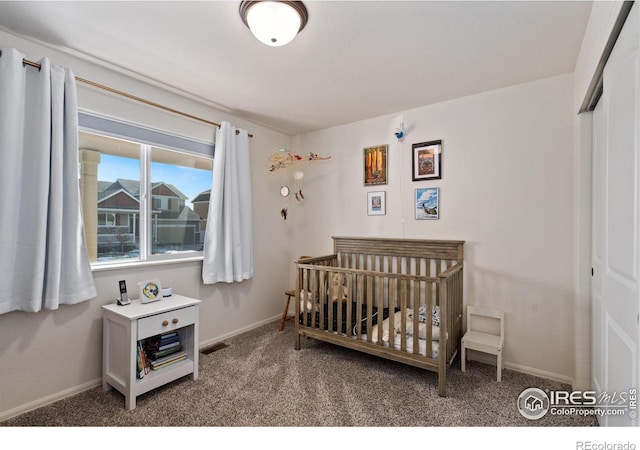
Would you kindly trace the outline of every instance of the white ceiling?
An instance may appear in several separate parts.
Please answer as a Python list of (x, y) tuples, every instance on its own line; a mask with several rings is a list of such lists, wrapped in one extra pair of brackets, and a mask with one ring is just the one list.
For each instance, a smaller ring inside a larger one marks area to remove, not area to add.
[(308, 25), (291, 44), (283, 47), (268, 47), (258, 42), (241, 21), (238, 11), (240, 1), (46, 2), (0, 1), (0, 28), (19, 35), (35, 38), (76, 54), (84, 54), (197, 97), (207, 104), (221, 105), (235, 115), (289, 134), (315, 130), (409, 109), (489, 90), (573, 71), (591, 9), (592, 2), (574, 1), (457, 2), (415, 1), (304, 1), (309, 13)]

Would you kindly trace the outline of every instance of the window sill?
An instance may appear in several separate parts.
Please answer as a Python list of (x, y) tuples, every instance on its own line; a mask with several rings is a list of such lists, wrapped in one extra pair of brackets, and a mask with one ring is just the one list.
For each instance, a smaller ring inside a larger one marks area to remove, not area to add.
[(138, 261), (128, 261), (109, 263), (96, 263), (91, 265), (92, 272), (98, 272), (130, 268), (136, 268), (177, 264), (198, 261), (203, 261), (203, 255), (198, 256), (181, 258), (154, 260)]

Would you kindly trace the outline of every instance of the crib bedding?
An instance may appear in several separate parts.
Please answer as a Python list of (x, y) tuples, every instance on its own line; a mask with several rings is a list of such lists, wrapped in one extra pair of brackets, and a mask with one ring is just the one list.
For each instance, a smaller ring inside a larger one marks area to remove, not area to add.
[[(396, 331), (394, 338), (394, 348), (400, 351), (402, 338), (401, 333), (401, 311), (396, 311), (394, 318), (394, 327)], [(423, 356), (427, 356), (426, 323), (422, 322), (419, 325), (419, 335), (418, 344), (419, 354)], [(432, 352), (431, 357), (435, 359), (438, 358), (440, 329), (439, 325), (432, 325)], [(389, 318), (390, 314), (388, 308), (383, 308), (383, 345), (389, 348)], [(372, 324), (371, 335), (373, 344), (378, 342), (378, 308), (374, 306), (372, 309)], [(413, 323), (407, 320), (406, 325), (406, 344), (405, 351), (409, 353), (413, 353)], [(367, 305), (362, 305), (362, 321), (361, 329), (363, 342), (368, 340), (366, 317)], [(352, 335), (356, 336), (357, 332), (356, 309), (357, 305), (353, 301), (352, 308), (352, 322), (351, 320)], [(334, 302), (333, 315), (333, 325), (332, 330), (336, 333), (338, 329), (337, 310), (337, 304)], [(307, 312), (305, 322), (303, 314), (300, 314), (300, 325), (308, 325), (311, 317), (311, 313)], [(342, 304), (343, 306), (342, 326), (341, 330), (346, 330), (346, 304)], [(328, 319), (328, 309), (325, 304), (324, 319), (324, 325), (323, 329), (327, 331)], [(320, 323), (320, 313), (316, 310), (316, 323)], [(412, 318), (411, 310), (407, 310), (408, 316)], [(310, 309), (311, 305), (307, 304), (307, 309)]]
[[(431, 339), (434, 341), (438, 341), (440, 336), (439, 317), (439, 310), (437, 315), (432, 313)], [(407, 317), (405, 325), (405, 331), (407, 336), (413, 336), (414, 332), (413, 311), (407, 308), (406, 313)], [(396, 311), (394, 315), (394, 326), (395, 334), (401, 334), (402, 328), (402, 311)], [(390, 320), (387, 316), (382, 323), (383, 331), (382, 342), (389, 342), (390, 328)], [(419, 319), (418, 330), (419, 339), (426, 339), (428, 333), (426, 320)], [(372, 329), (372, 337), (376, 343), (377, 342), (378, 334), (378, 325), (376, 324)]]
[[(427, 356), (426, 348), (427, 348), (427, 339), (418, 339), (418, 344), (419, 354), (423, 356)], [(413, 344), (414, 340), (412, 335), (406, 335), (406, 344), (405, 351), (408, 353), (413, 353)], [(431, 358), (437, 359), (439, 355), (439, 341), (432, 341), (432, 353)], [(401, 350), (402, 335), (396, 334), (394, 338), (394, 342), (393, 347), (397, 350)], [(377, 343), (377, 335), (375, 338), (372, 333), (372, 342)], [(389, 342), (382, 341), (385, 347), (389, 347)], [(362, 339), (366, 341), (368, 336), (363, 335)], [(373, 334), (373, 328), (372, 331)]]
[[(336, 331), (341, 330), (341, 332), (346, 333), (347, 327), (347, 302), (331, 302), (332, 310), (332, 325), (331, 330)], [(316, 308), (314, 321), (312, 321), (311, 302), (307, 300), (306, 302), (301, 301), (301, 310), (307, 312), (301, 312), (299, 318), (299, 324), (309, 326), (313, 324), (320, 324), (321, 318), (320, 312)], [(349, 326), (353, 335), (357, 334), (358, 317), (357, 312), (358, 306), (356, 301), (351, 301), (351, 320)], [(361, 304), (361, 311), (360, 330), (362, 334), (367, 334), (367, 314), (368, 308), (366, 304)], [(329, 304), (324, 303), (324, 320), (321, 328), (324, 330), (329, 330)], [(377, 325), (380, 315), (377, 307), (372, 305), (371, 314), (371, 322), (372, 326)], [(384, 307), (382, 311), (382, 316), (383, 320), (389, 318), (389, 308)], [(339, 304), (341, 307), (341, 327), (337, 328), (339, 323), (338, 310)]]
[[(427, 340), (427, 327), (425, 309), (421, 308), (419, 313), (418, 336), (419, 355), (426, 356)], [(432, 325), (431, 329), (432, 349), (431, 357), (437, 358), (438, 356), (440, 334), (439, 319), (439, 311), (434, 308), (432, 315)], [(381, 325), (377, 324), (372, 327), (371, 334), (372, 342), (377, 344), (379, 335), (378, 330), (379, 326), (382, 326), (382, 342), (385, 347), (389, 347), (390, 325), (390, 320), (387, 316), (384, 320)], [(412, 353), (414, 340), (413, 337), (414, 333), (413, 312), (410, 308), (406, 310), (407, 319), (405, 325), (406, 352)], [(394, 315), (394, 323), (393, 344), (395, 349), (401, 350), (402, 333), (401, 335), (402, 326), (401, 322), (402, 318), (402, 311), (397, 311)]]

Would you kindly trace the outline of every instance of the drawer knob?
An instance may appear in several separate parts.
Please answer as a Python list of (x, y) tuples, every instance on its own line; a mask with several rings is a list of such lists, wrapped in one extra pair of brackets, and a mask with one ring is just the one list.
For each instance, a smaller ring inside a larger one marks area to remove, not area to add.
[(162, 322), (162, 326), (168, 326), (169, 322), (166, 320), (165, 320)]
[(173, 324), (177, 324), (179, 321), (179, 319), (178, 318), (174, 318), (172, 321)]

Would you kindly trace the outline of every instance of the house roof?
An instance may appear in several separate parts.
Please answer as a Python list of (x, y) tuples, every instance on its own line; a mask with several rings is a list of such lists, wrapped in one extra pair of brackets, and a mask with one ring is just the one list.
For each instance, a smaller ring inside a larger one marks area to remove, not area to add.
[(101, 193), (107, 189), (107, 188), (113, 184), (113, 182), (111, 181), (102, 181), (98, 180), (98, 193)]
[(121, 190), (124, 190), (128, 194), (138, 199), (140, 190), (139, 181), (118, 178), (114, 182), (98, 181), (98, 202), (112, 195)]
[[(139, 199), (140, 191), (140, 181), (119, 178), (112, 182), (98, 180), (98, 200), (105, 198), (120, 190), (125, 190), (130, 195)], [(152, 184), (152, 190), (157, 187), (163, 185), (165, 186), (175, 193), (178, 198), (185, 200), (188, 198), (183, 192), (173, 185), (165, 182), (156, 182)]]
[(211, 190), (209, 189), (198, 194), (192, 201), (192, 203), (201, 202), (207, 202), (210, 200), (210, 196)]
[(164, 185), (176, 194), (176, 196), (184, 200), (186, 200), (188, 197), (178, 189), (178, 188), (171, 184), (164, 182), (154, 182), (156, 183), (152, 183), (152, 190), (156, 188), (157, 187)]
[(185, 206), (180, 213), (178, 217), (179, 220), (184, 221), (198, 221), (202, 219), (201, 217), (188, 207)]

